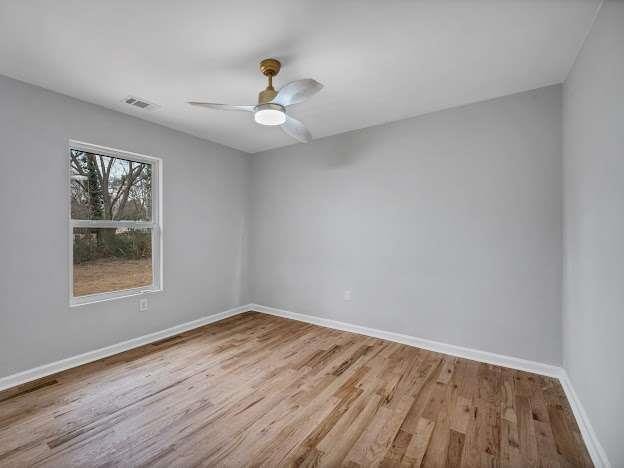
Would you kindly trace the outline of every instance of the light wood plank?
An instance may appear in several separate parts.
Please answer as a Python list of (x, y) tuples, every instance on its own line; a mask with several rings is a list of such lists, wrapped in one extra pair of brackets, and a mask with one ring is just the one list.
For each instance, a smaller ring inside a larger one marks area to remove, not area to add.
[(563, 391), (557, 380), (440, 354), (391, 342), (257, 313), (246, 313), (86, 365), (0, 392), (0, 466), (381, 466), (553, 466), (593, 466)]

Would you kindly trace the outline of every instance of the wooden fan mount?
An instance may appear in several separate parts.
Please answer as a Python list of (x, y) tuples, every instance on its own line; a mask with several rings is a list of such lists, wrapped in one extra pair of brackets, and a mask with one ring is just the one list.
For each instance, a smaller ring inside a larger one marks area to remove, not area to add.
[(279, 72), (281, 68), (281, 63), (279, 60), (272, 58), (263, 59), (260, 63), (260, 70), (263, 75), (267, 77), (271, 77), (276, 76)]
[(259, 93), (258, 102), (260, 104), (271, 102), (277, 94), (272, 84), (272, 78), (278, 74), (281, 68), (281, 63), (279, 60), (272, 58), (268, 58), (262, 60), (259, 67), (262, 74), (268, 78), (268, 86), (264, 90)]

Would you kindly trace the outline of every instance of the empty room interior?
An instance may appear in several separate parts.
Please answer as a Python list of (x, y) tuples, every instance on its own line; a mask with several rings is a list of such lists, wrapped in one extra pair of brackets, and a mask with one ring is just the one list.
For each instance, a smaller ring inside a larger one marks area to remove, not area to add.
[(198, 466), (447, 467), (624, 467), (624, 2), (616, 0), (343, 0), (333, 1), (0, 0), (0, 435), (0, 467)]

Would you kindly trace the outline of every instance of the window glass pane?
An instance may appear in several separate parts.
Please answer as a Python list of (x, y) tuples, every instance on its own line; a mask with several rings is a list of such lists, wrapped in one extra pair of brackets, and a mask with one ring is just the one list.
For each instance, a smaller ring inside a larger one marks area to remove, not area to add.
[(75, 297), (91, 294), (109, 292), (151, 285), (153, 281), (152, 274), (152, 246), (151, 229), (116, 228), (73, 228), (73, 293)]
[(132, 220), (151, 221), (152, 191), (152, 164), (112, 157), (71, 149), (70, 153), (71, 199), (71, 219), (99, 220)]

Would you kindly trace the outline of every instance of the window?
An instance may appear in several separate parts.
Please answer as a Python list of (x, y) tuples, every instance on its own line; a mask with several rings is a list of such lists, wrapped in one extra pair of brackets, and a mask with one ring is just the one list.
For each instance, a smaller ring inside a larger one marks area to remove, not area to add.
[(160, 159), (74, 141), (70, 141), (69, 154), (70, 188), (70, 254), (71, 258), (70, 279), (70, 303), (76, 305), (157, 290), (162, 287), (161, 272)]

